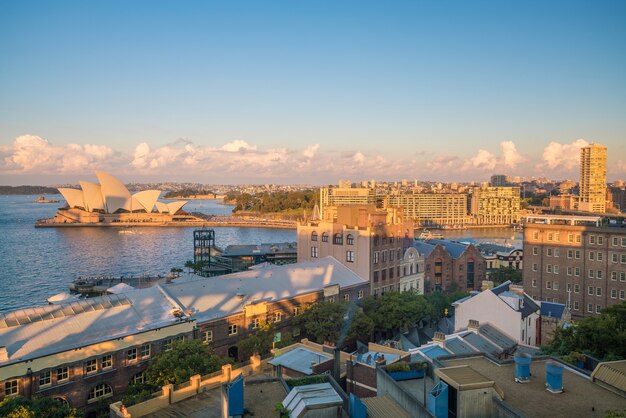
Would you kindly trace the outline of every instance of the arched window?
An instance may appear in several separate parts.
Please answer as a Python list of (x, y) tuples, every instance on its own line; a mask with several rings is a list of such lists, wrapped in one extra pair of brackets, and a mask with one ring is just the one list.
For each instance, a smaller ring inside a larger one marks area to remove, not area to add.
[(63, 397), (54, 397), (53, 399), (58, 401), (67, 406), (70, 407), (70, 405), (67, 399)]
[(92, 402), (98, 400), (106, 398), (111, 397), (113, 393), (111, 386), (105, 383), (103, 383), (93, 387), (90, 391), (88, 398), (88, 402)]
[(343, 238), (342, 234), (338, 233), (335, 233), (333, 239), (333, 244), (338, 245), (342, 245), (343, 243)]
[(352, 234), (348, 234), (346, 238), (347, 240), (347, 245), (354, 245), (354, 238)]
[(318, 240), (318, 236), (317, 232), (313, 231), (311, 234), (311, 241), (316, 241)]
[(328, 234), (324, 232), (322, 235), (322, 242), (328, 242)]

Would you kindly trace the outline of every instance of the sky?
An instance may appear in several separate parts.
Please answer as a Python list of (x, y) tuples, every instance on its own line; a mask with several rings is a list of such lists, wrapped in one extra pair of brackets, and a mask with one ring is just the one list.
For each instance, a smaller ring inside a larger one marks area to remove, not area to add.
[(270, 183), (331, 184), (340, 179), (484, 181), (493, 173), (578, 180), (578, 148), (594, 141), (608, 146), (608, 180), (626, 179), (626, 1), (606, 1), (340, 1), (66, 1), (0, 0), (0, 184), (58, 184), (93, 177), (93, 169), (106, 169), (126, 182), (187, 181), (206, 183)]

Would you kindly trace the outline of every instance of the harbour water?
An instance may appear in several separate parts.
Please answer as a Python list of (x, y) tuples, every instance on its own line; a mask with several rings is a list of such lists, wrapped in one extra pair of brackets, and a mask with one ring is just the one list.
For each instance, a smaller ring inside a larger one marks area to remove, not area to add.
[[(4, 312), (45, 303), (48, 297), (67, 290), (70, 283), (79, 276), (113, 275), (117, 276), (166, 275), (173, 266), (183, 268), (185, 261), (193, 258), (193, 228), (175, 227), (140, 227), (122, 232), (117, 228), (35, 228), (34, 224), (39, 219), (53, 216), (60, 205), (35, 203), (36, 196), (0, 196), (0, 257), (2, 269), (0, 273), (0, 312)], [(257, 244), (271, 242), (294, 242), (297, 234), (292, 230), (276, 229), (217, 227), (216, 232), (216, 245), (223, 248), (232, 244)], [(481, 228), (477, 229), (436, 231), (448, 238), (464, 241), (486, 241), (507, 244), (519, 245), (521, 236), (510, 228)], [(218, 215), (229, 215), (233, 206), (224, 205), (217, 201), (191, 201), (185, 206), (186, 210)], [(46, 198), (63, 200), (61, 196), (51, 195)]]
[[(39, 219), (53, 216), (60, 204), (43, 204), (34, 202), (38, 196), (0, 196), (0, 257), (2, 269), (0, 273), (0, 312), (4, 312), (45, 303), (48, 297), (67, 290), (70, 282), (79, 276), (113, 275), (117, 276), (166, 275), (173, 266), (183, 268), (185, 261), (193, 258), (193, 228), (175, 227), (150, 227), (134, 228), (122, 233), (116, 228), (35, 228), (34, 224)], [(257, 244), (271, 242), (294, 242), (297, 234), (293, 230), (219, 227), (214, 229), (216, 233), (216, 245), (223, 248), (232, 244)], [(186, 210), (218, 215), (229, 215), (233, 207), (212, 200), (198, 201), (191, 201), (185, 206)], [(49, 199), (63, 199), (60, 195), (48, 195)]]

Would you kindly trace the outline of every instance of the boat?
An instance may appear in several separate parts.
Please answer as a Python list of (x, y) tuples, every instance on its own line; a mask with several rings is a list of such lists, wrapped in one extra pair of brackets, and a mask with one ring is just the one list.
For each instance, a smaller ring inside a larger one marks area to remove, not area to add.
[(425, 230), (421, 232), (421, 233), (418, 237), (418, 239), (426, 240), (433, 239), (442, 239), (445, 237), (440, 233), (434, 233), (428, 230)]
[(45, 196), (41, 195), (43, 196), (39, 196), (38, 199), (35, 200), (35, 203), (59, 203), (59, 200), (50, 200), (45, 198)]

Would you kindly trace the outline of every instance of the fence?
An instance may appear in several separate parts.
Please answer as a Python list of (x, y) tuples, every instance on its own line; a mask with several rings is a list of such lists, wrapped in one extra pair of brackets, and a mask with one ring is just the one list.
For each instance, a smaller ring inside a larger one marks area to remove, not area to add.
[(197, 375), (192, 376), (189, 381), (179, 384), (175, 386), (170, 384), (162, 387), (162, 391), (155, 394), (156, 396), (144, 402), (128, 407), (123, 406), (121, 402), (116, 402), (110, 405), (110, 418), (132, 418), (145, 416), (167, 407), (172, 404), (176, 403), (194, 396), (201, 392), (217, 388), (241, 374), (248, 376), (261, 373), (266, 366), (267, 360), (263, 360), (258, 356), (252, 356), (249, 361), (242, 364), (235, 368), (230, 364), (223, 365), (220, 371), (203, 376)]

